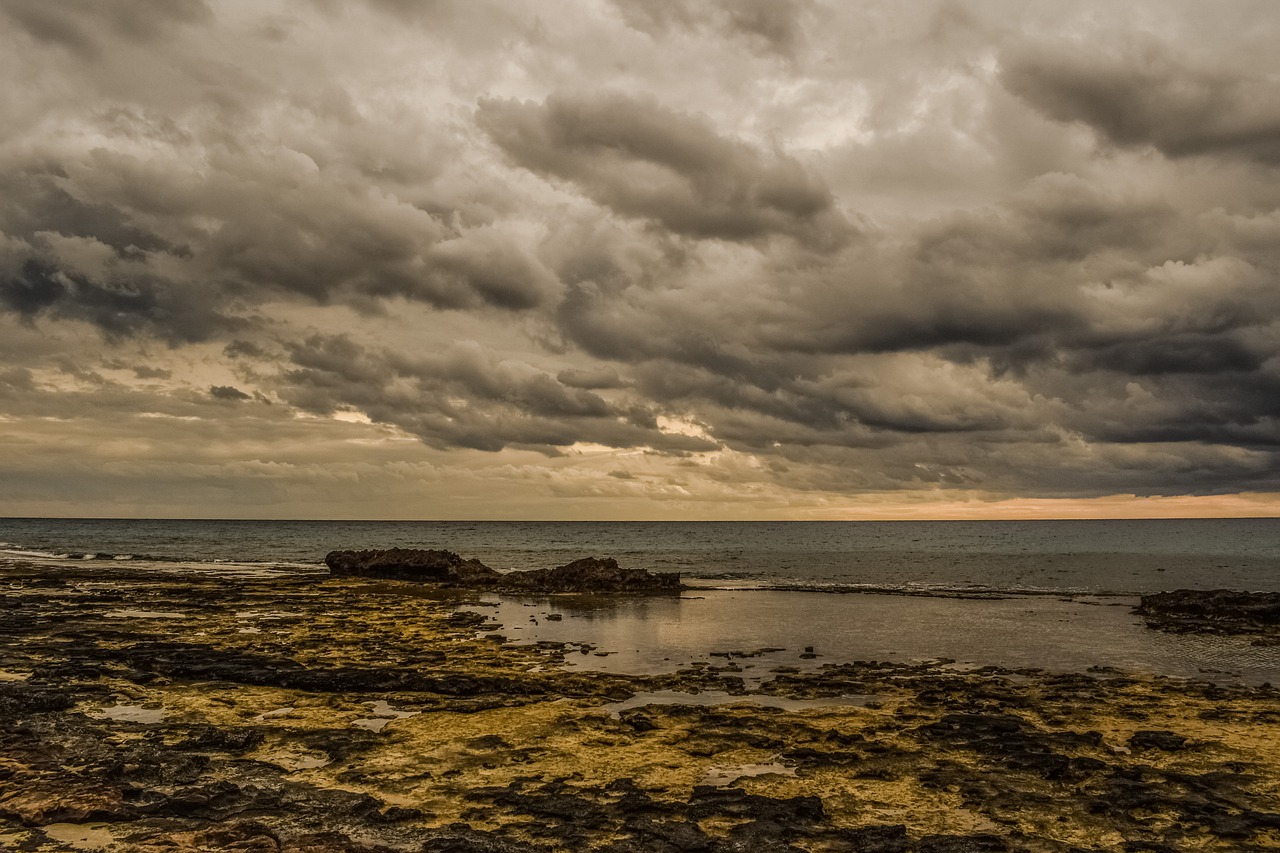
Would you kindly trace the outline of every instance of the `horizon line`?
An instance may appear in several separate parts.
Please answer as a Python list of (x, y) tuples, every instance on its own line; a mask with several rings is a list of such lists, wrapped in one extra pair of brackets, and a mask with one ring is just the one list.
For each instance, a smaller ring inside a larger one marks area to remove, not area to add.
[(914, 517), (870, 518), (810, 518), (700, 519), (527, 519), (501, 518), (497, 519), (397, 518), (337, 518), (194, 516), (0, 516), (0, 521), (154, 521), (260, 522), (267, 523), (295, 522), (302, 523), (418, 523), (441, 524), (746, 524), (779, 523), (934, 523), (1016, 522), (1157, 521), (1213, 521), (1280, 520), (1280, 515), (1145, 516), (1072, 516), (961, 518), (922, 518)]

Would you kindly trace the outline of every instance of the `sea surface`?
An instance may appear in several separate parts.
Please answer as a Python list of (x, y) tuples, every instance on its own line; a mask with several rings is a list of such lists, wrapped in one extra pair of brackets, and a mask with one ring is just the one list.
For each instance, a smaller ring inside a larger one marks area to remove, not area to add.
[(733, 588), (774, 587), (838, 590), (964, 591), (1135, 594), (1179, 587), (1280, 590), (1280, 519), (1206, 520), (838, 522), (452, 522), (0, 519), (0, 559), (55, 561), (127, 560), (159, 569), (218, 571), (320, 571), (329, 550), (406, 547), (450, 549), (499, 569), (546, 568), (586, 556), (615, 557), (622, 566), (681, 572), (693, 584)]
[(1224, 682), (1280, 682), (1280, 647), (1253, 646), (1249, 638), (1167, 634), (1147, 629), (1132, 608), (1142, 593), (1179, 588), (1280, 591), (1280, 519), (1218, 520), (905, 522), (394, 522), (0, 519), (0, 562), (121, 566), (168, 572), (200, 572), (233, 576), (325, 573), (323, 558), (329, 550), (407, 547), (450, 549), (499, 569), (549, 568), (585, 556), (615, 557), (624, 566), (682, 573), (693, 589), (681, 597), (520, 599), (485, 595), (478, 605), (512, 642), (556, 641), (583, 644), (569, 665), (585, 669), (643, 673), (667, 671), (698, 662), (739, 661), (748, 682), (780, 665), (807, 667), (848, 660), (952, 660), (959, 667), (1042, 668), (1057, 671), (1116, 670)]

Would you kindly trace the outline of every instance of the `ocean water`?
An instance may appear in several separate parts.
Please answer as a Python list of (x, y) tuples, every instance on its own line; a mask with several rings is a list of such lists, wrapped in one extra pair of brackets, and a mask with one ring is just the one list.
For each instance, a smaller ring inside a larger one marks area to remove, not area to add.
[(1280, 520), (684, 523), (361, 522), (0, 519), (0, 562), (128, 566), (157, 571), (241, 575), (326, 573), (322, 560), (329, 550), (401, 547), (446, 548), (504, 570), (551, 567), (585, 556), (616, 557), (623, 566), (681, 572), (694, 589), (679, 597), (609, 599), (598, 596), (545, 598), (488, 596), (481, 606), (512, 642), (557, 641), (588, 644), (592, 651), (569, 657), (573, 668), (639, 673), (669, 671), (695, 662), (724, 663), (723, 653), (771, 648), (769, 653), (741, 660), (745, 678), (764, 677), (777, 665), (808, 667), (844, 660), (951, 659), (959, 666), (1039, 667), (1057, 671), (1086, 671), (1098, 667), (1225, 682), (1280, 682), (1280, 646), (1252, 646), (1251, 638), (1166, 634), (1148, 629), (1132, 610), (1140, 593), (1175, 588), (1225, 588), (1280, 591)]
[(0, 561), (21, 559), (52, 562), (123, 561), (158, 569), (219, 572), (323, 572), (323, 557), (329, 550), (401, 547), (446, 548), (499, 569), (549, 568), (583, 556), (616, 557), (622, 566), (681, 572), (694, 585), (727, 588), (795, 588), (831, 591), (885, 590), (920, 592), (973, 591), (1131, 595), (1171, 588), (1231, 588), (1261, 591), (1280, 590), (1280, 519), (1096, 521), (858, 522), (456, 522), (0, 519)]

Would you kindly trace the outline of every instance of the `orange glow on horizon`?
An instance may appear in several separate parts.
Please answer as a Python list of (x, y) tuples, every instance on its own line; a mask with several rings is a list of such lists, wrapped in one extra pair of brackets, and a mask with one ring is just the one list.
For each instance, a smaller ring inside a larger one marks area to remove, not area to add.
[(1239, 493), (1226, 495), (1192, 496), (1157, 496), (1115, 495), (1093, 498), (1014, 498), (999, 500), (986, 500), (976, 497), (965, 500), (926, 500), (910, 503), (895, 503), (847, 508), (842, 512), (823, 513), (825, 517), (853, 520), (994, 520), (1220, 518), (1261, 518), (1280, 517), (1280, 493)]

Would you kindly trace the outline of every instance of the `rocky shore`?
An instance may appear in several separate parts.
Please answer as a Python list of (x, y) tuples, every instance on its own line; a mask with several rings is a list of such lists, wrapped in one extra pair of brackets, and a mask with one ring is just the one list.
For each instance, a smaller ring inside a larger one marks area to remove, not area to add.
[(1256, 645), (1280, 645), (1280, 592), (1246, 592), (1221, 589), (1213, 590), (1180, 589), (1142, 596), (1136, 612), (1144, 618), (1148, 627), (1174, 633), (1243, 634), (1254, 636)]
[(384, 550), (334, 551), (326, 555), (325, 563), (335, 577), (363, 577), (439, 584), (447, 587), (520, 593), (631, 593), (664, 594), (679, 593), (683, 588), (679, 573), (652, 573), (646, 570), (621, 568), (615, 559), (587, 557), (550, 569), (523, 570), (499, 572), (474, 559), (465, 559), (448, 550), (406, 549), (393, 548)]
[[(1280, 695), (1273, 687), (1224, 686), (1121, 674), (957, 669), (942, 663), (841, 662), (805, 671), (781, 666), (758, 684), (745, 684), (733, 659), (648, 678), (575, 672), (559, 665), (583, 649), (559, 644), (512, 646), (490, 631), (482, 606), (468, 590), (356, 577), (227, 578), (101, 567), (0, 566), (0, 849), (23, 851), (164, 851), (185, 850), (494, 853), (688, 851), (852, 851), (888, 853), (1246, 850), (1280, 847)], [(726, 701), (699, 704), (712, 691)]]

